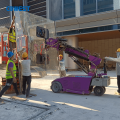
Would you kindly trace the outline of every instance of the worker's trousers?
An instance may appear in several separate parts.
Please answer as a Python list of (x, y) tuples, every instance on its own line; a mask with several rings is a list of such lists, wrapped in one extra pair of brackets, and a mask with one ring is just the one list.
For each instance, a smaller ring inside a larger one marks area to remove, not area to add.
[(66, 71), (64, 69), (63, 71), (59, 71), (60, 75), (60, 77), (65, 77), (66, 75)]
[[(31, 81), (31, 75), (29, 76), (23, 76), (23, 92), (21, 93), (26, 94), (26, 97), (28, 97), (30, 93), (30, 89)], [(27, 83), (27, 87), (26, 89), (26, 85)]]
[(1, 98), (5, 91), (6, 92), (9, 88), (13, 83), (13, 85), (14, 89), (16, 93), (17, 96), (19, 93), (17, 87), (17, 83), (15, 83), (13, 82), (13, 78), (9, 79), (7, 79), (5, 87), (1, 90), (0, 95)]
[(15, 47), (16, 49), (16, 42), (13, 42), (9, 41), (10, 51), (12, 52)]
[(117, 75), (117, 79), (118, 91), (120, 94), (120, 75)]

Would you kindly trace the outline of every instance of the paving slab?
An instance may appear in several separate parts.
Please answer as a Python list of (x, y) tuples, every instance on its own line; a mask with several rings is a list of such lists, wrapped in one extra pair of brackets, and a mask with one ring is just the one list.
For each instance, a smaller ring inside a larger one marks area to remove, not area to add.
[[(119, 112), (120, 108), (120, 100), (119, 96), (114, 93), (117, 91), (117, 85), (116, 72), (114, 71), (108, 71), (108, 74), (111, 78), (111, 85), (108, 87), (106, 87), (106, 93), (102, 96), (95, 96), (93, 92), (89, 95), (83, 95), (68, 93), (53, 93), (50, 88), (51, 84), (52, 81), (59, 77), (59, 75), (54, 76), (50, 74), (42, 78), (32, 79), (31, 88), (31, 93), (35, 94), (38, 96), (34, 96), (28, 99), (28, 101), (24, 102), (24, 104), (31, 103), (36, 103), (37, 105), (46, 106), (56, 106), (56, 108), (55, 112), (49, 111), (43, 112), (39, 117), (39, 115), (31, 120), (89, 120), (120, 120), (120, 116)], [(67, 75), (71, 75), (69, 74), (76, 75), (85, 75), (85, 73), (83, 72), (78, 71), (75, 71), (71, 72), (67, 72)]]
[[(120, 116), (119, 111), (120, 108), (119, 103), (120, 99), (118, 95), (114, 94), (117, 90), (117, 86), (116, 71), (108, 71), (108, 74), (111, 78), (111, 85), (108, 87), (106, 87), (106, 93), (102, 96), (95, 96), (93, 92), (89, 95), (83, 95), (68, 93), (53, 93), (50, 88), (51, 82), (59, 76), (45, 76), (44, 78), (38, 79), (33, 79), (31, 92), (37, 94), (37, 96), (35, 99), (34, 97), (30, 99), (36, 100), (40, 100), (42, 102), (46, 102), (51, 105), (55, 105), (60, 109), (53, 114), (49, 116), (46, 120), (120, 120)], [(85, 73), (83, 72), (78, 71), (75, 71), (71, 72), (67, 72), (67, 75), (71, 75), (69, 74), (76, 75), (85, 75)]]
[(8, 120), (8, 118), (11, 120), (27, 120), (36, 115), (37, 114), (45, 112), (47, 110), (40, 108), (35, 107), (19, 104), (13, 102), (5, 101), (4, 100), (5, 104), (1, 105), (0, 106), (0, 115), (1, 113), (0, 118), (0, 120)]

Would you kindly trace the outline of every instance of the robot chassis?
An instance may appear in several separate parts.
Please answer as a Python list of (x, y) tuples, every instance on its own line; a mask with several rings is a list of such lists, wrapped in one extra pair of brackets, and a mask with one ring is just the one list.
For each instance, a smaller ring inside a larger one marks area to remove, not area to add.
[[(58, 93), (62, 91), (65, 92), (75, 93), (80, 94), (89, 94), (93, 91), (96, 96), (101, 96), (105, 93), (106, 89), (105, 87), (109, 86), (110, 84), (110, 78), (111, 77), (107, 76), (106, 62), (104, 59), (104, 73), (98, 74), (97, 71), (97, 66), (101, 63), (102, 59), (100, 59), (98, 54), (92, 55), (91, 56), (88, 50), (84, 50), (81, 48), (75, 48), (67, 44), (67, 40), (59, 38), (56, 39), (50, 38), (47, 40), (46, 41), (46, 47), (47, 49), (50, 47), (56, 48), (57, 51), (63, 51), (67, 54), (68, 54), (71, 59), (78, 65), (78, 67), (82, 69), (87, 75), (72, 75), (60, 78), (55, 79), (51, 84), (51, 88), (54, 93)], [(90, 67), (89, 68), (82, 64), (77, 58), (85, 60), (88, 62)]]

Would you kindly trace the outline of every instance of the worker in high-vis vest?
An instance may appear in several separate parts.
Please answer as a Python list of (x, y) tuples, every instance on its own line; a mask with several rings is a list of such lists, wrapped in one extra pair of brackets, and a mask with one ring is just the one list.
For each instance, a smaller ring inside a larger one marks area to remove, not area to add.
[(16, 95), (20, 95), (19, 94), (17, 87), (17, 85), (16, 81), (17, 83), (16, 78), (16, 69), (17, 71), (16, 66), (13, 60), (14, 58), (14, 53), (12, 52), (8, 52), (8, 54), (7, 54), (9, 58), (8, 63), (7, 61), (6, 72), (6, 83), (5, 87), (1, 90), (0, 95), (0, 102), (4, 101), (1, 99), (1, 98), (5, 91), (6, 92), (7, 91), (9, 87), (13, 84), (14, 90), (15, 88)]
[(9, 29), (9, 39), (10, 51), (12, 52), (13, 49), (16, 48), (16, 36), (15, 29), (13, 27)]
[(15, 19), (14, 21), (15, 17), (13, 17), (13, 20), (11, 25), (9, 29), (9, 39), (10, 51), (12, 51), (15, 47), (16, 49), (16, 35), (15, 28), (14, 23), (15, 25)]
[(16, 34), (14, 29), (12, 28), (10, 28), (9, 33), (9, 41), (14, 42), (12, 43), (16, 42)]

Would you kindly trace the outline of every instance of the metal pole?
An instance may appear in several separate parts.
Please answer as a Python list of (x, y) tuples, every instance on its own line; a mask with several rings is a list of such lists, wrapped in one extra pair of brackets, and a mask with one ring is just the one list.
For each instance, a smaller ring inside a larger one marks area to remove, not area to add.
[(23, 0), (23, 6), (25, 6), (25, 1)]
[(96, 0), (96, 13), (98, 13), (98, 0)]
[(51, 19), (51, 15), (50, 6), (51, 8), (50, 1), (48, 0), (46, 0), (46, 4), (47, 12), (47, 17), (46, 15), (47, 19)]
[(62, 19), (64, 19), (64, 0), (62, 0)]
[[(47, 67), (46, 66), (47, 62), (47, 58), (46, 49), (45, 50), (45, 71), (47, 71)], [(45, 37), (45, 47), (46, 45), (46, 41), (47, 39)]]
[[(12, 22), (12, 11), (10, 11), (10, 12), (11, 24)], [(10, 0), (10, 6), (12, 6), (12, 0)]]

